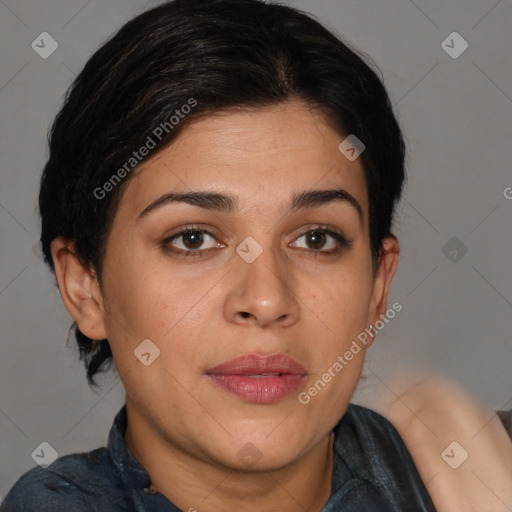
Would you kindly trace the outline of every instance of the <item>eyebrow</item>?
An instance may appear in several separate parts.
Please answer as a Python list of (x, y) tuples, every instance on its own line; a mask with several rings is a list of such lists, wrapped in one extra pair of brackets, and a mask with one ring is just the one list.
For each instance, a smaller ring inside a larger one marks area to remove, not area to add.
[[(233, 213), (237, 211), (239, 204), (237, 198), (231, 195), (212, 192), (195, 191), (197, 192), (177, 193), (168, 193), (160, 197), (147, 206), (139, 215), (138, 219), (145, 217), (152, 212), (168, 204), (180, 202), (206, 209), (218, 212)], [(357, 212), (362, 221), (363, 215), (362, 207), (352, 194), (343, 189), (330, 189), (328, 190), (310, 190), (302, 192), (293, 196), (289, 209), (291, 211), (296, 211), (311, 208), (317, 208), (334, 201), (340, 201), (345, 202), (353, 206)]]

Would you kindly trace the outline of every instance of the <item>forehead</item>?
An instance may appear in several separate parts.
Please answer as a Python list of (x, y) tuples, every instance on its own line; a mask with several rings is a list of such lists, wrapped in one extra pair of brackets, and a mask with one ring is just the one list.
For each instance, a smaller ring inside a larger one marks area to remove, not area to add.
[(198, 190), (206, 190), (228, 192), (239, 199), (239, 204), (254, 210), (268, 210), (269, 205), (278, 205), (289, 201), (290, 197), (305, 190), (336, 188), (343, 188), (356, 198), (366, 213), (367, 196), (363, 170), (359, 160), (349, 161), (337, 148), (345, 137), (332, 127), (320, 113), (302, 102), (294, 101), (267, 108), (251, 109), (235, 109), (202, 117), (189, 124), (170, 145), (148, 160), (136, 169), (124, 192), (120, 207), (129, 207), (139, 212), (160, 195), (173, 191), (188, 192)]

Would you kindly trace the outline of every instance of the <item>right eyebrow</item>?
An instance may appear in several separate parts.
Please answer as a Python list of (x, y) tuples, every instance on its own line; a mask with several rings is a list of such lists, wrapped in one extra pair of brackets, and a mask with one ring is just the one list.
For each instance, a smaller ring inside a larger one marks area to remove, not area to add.
[(238, 209), (238, 202), (236, 198), (230, 195), (211, 192), (191, 192), (187, 193), (168, 193), (158, 198), (145, 208), (139, 215), (139, 219), (149, 214), (149, 213), (170, 203), (181, 202), (202, 208), (215, 211), (232, 213)]
[[(237, 198), (231, 195), (205, 191), (195, 191), (197, 192), (175, 193), (168, 193), (161, 196), (151, 203), (140, 213), (138, 218), (140, 219), (146, 216), (150, 213), (170, 203), (182, 202), (205, 209), (221, 212), (233, 213), (238, 210), (239, 203)], [(329, 189), (327, 190), (307, 190), (294, 195), (291, 201), (289, 209), (293, 211), (320, 207), (330, 202), (337, 201), (341, 201), (346, 202), (355, 208), (362, 222), (363, 218), (363, 211), (361, 206), (354, 196), (344, 189)]]

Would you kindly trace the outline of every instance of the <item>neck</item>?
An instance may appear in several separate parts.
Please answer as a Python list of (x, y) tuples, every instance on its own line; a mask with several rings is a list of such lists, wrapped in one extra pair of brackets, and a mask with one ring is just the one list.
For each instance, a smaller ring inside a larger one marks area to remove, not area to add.
[(127, 403), (127, 412), (133, 412), (132, 417), (128, 414), (129, 421), (125, 437), (128, 448), (149, 474), (152, 484), (152, 492), (159, 492), (180, 509), (188, 511), (213, 512), (231, 510), (246, 512), (265, 510), (278, 510), (282, 512), (319, 512), (328, 500), (330, 495), (333, 464), (333, 450), (334, 436), (332, 432), (323, 437), (308, 453), (284, 467), (264, 472), (243, 472), (200, 459), (160, 438), (134, 411), (129, 409)]

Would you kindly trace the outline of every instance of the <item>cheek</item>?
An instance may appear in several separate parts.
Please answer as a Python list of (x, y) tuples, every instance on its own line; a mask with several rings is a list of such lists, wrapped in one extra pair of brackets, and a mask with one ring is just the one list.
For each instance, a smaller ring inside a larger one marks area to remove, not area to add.
[(372, 281), (365, 272), (358, 273), (355, 269), (349, 274), (333, 275), (329, 283), (310, 295), (314, 310), (322, 312), (317, 318), (312, 317), (312, 325), (320, 326), (315, 335), (309, 335), (308, 340), (315, 341), (313, 350), (310, 345), (311, 366), (313, 370), (308, 379), (307, 385), (299, 397), (299, 402), (306, 407), (311, 415), (321, 417), (323, 422), (330, 427), (336, 423), (342, 415), (357, 385), (365, 359), (365, 345), (358, 341), (358, 336), (367, 326), (369, 308), (371, 297)]
[[(104, 267), (104, 286), (105, 292), (104, 299), (106, 306), (112, 314), (114, 322), (110, 322), (114, 330), (120, 322), (128, 335), (136, 337), (161, 334), (172, 325), (173, 319), (179, 315), (187, 296), (184, 292), (185, 285), (176, 273), (166, 272), (161, 263), (155, 258), (132, 251), (124, 254), (123, 258), (107, 260)], [(121, 321), (115, 323), (116, 318)], [(175, 299), (180, 296), (180, 300)]]
[(324, 280), (320, 287), (317, 282), (314, 289), (314, 283), (308, 288), (314, 290), (309, 297), (313, 306), (311, 309), (318, 313), (318, 317), (331, 335), (329, 338), (334, 340), (335, 345), (341, 343), (358, 334), (367, 326), (373, 286), (371, 271), (364, 268), (353, 266), (347, 267), (331, 273), (328, 280)]
[(218, 278), (215, 273), (201, 279), (192, 279), (176, 266), (172, 268), (160, 257), (151, 258), (146, 254), (144, 258), (127, 257), (104, 267), (105, 306), (108, 312), (106, 316), (107, 335), (113, 350), (116, 364), (125, 366), (133, 363), (133, 351), (144, 339), (150, 339), (161, 351), (160, 362), (166, 361), (169, 368), (174, 368), (179, 360), (183, 363), (192, 362), (197, 355), (196, 346), (202, 342), (203, 333), (211, 323), (212, 310), (221, 306), (215, 306), (222, 299), (212, 289)]

